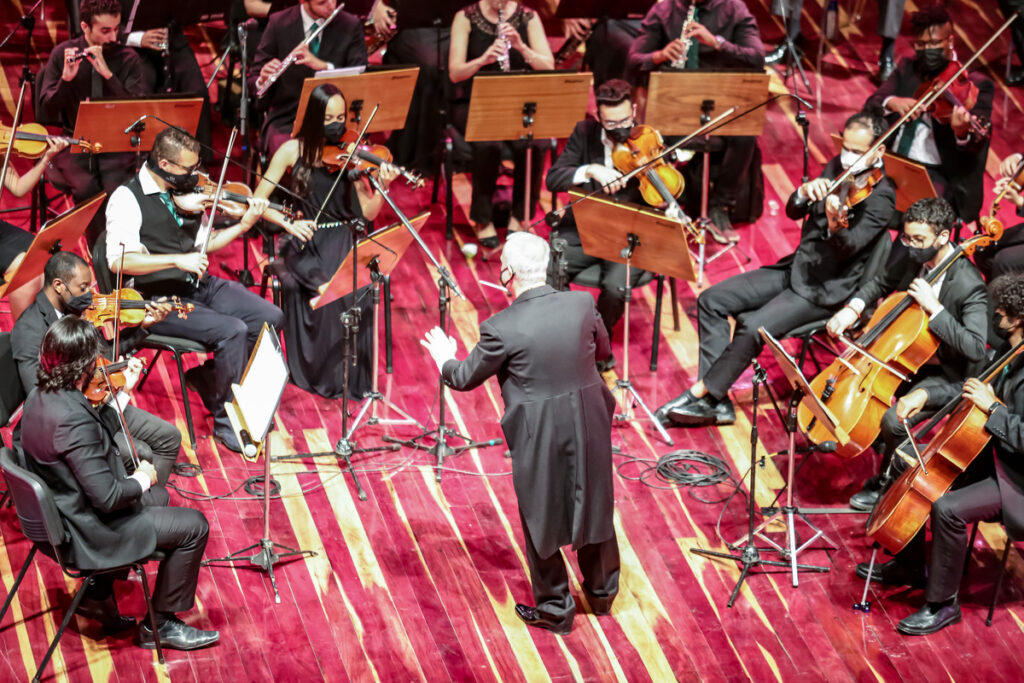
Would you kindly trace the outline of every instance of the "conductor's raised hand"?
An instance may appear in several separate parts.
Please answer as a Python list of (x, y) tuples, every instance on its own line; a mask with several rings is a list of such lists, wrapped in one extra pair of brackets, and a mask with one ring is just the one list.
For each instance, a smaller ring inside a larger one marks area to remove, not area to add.
[(455, 355), (457, 348), (457, 342), (453, 337), (446, 335), (440, 327), (435, 326), (425, 334), (425, 337), (420, 342), (428, 351), (435, 362), (439, 371), (442, 369), (445, 362), (455, 359)]

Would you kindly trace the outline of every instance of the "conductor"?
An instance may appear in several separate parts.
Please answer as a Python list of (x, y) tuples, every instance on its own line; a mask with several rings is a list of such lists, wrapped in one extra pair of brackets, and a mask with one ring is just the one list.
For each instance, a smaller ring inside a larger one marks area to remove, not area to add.
[(536, 606), (516, 604), (516, 615), (529, 625), (564, 635), (570, 633), (576, 609), (560, 547), (572, 544), (584, 578), (582, 586), (593, 614), (607, 615), (618, 591), (619, 557), (614, 527), (611, 428), (614, 400), (596, 370), (595, 359), (611, 355), (607, 333), (589, 293), (556, 291), (545, 283), (549, 255), (546, 241), (529, 233), (510, 234), (501, 257), (500, 280), (516, 297), (510, 307), (480, 324), (480, 340), (464, 361), (455, 361), (456, 341), (435, 326), (421, 343), (430, 351), (447, 386), (462, 392), (478, 387), (491, 376), (497, 376), (506, 410), (500, 423), (512, 454), (513, 478)]

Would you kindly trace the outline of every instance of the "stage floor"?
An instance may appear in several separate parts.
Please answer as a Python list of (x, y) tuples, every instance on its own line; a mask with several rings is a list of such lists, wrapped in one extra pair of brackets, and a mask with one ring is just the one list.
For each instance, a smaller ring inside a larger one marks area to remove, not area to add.
[[(870, 555), (861, 514), (811, 515), (836, 548), (818, 542), (800, 554), (801, 562), (827, 567), (828, 573), (803, 573), (796, 588), (787, 572), (749, 575), (733, 608), (725, 605), (740, 572), (736, 563), (694, 556), (692, 548), (719, 550), (744, 535), (751, 424), (756, 415), (763, 466), (758, 468), (756, 502), (768, 506), (784, 483), (786, 437), (766, 395), (752, 405), (749, 372), (732, 393), (739, 409), (735, 426), (670, 431), (676, 444), (665, 445), (648, 424), (618, 424), (612, 436), (616, 445), (615, 520), (622, 559), (621, 591), (610, 616), (594, 617), (582, 605), (570, 637), (526, 628), (513, 613), (515, 602), (532, 602), (505, 446), (468, 451), (445, 461), (438, 484), (433, 456), (416, 450), (358, 454), (352, 459), (368, 499), (362, 502), (335, 458), (273, 464), (272, 475), (282, 488), (271, 504), (271, 537), (283, 545), (317, 551), (315, 556), (280, 564), (275, 571), (282, 601), (276, 605), (268, 576), (248, 566), (203, 569), (195, 609), (184, 616), (190, 624), (222, 630), (220, 645), (193, 653), (168, 652), (166, 673), (158, 672), (153, 654), (133, 647), (130, 636), (102, 639), (93, 623), (74, 619), (45, 677), (63, 681), (208, 680), (260, 681), (353, 680), (729, 680), (1021, 680), (1024, 676), (1024, 563), (1015, 550), (992, 627), (983, 623), (1005, 536), (999, 525), (983, 525), (961, 593), (964, 621), (928, 638), (903, 637), (894, 628), (924, 600), (921, 590), (872, 588), (870, 614), (853, 611), (863, 589), (852, 568)], [(238, 487), (264, 468), (214, 444), (197, 396), (192, 397), (199, 444), (181, 457), (202, 469), (198, 477), (171, 479), (190, 499), (172, 491), (172, 502), (201, 509), (212, 525), (207, 557), (218, 557), (258, 541), (263, 531), (262, 503)], [(436, 274), (420, 251), (412, 247), (393, 276), (394, 373), (382, 375), (382, 392), (422, 423), (436, 426), (439, 399), (435, 367), (418, 340), (438, 320)], [(786, 255), (796, 244), (798, 228), (780, 212), (801, 174), (801, 147), (794, 100), (782, 99), (769, 107), (763, 137), (766, 202), (764, 217), (755, 225), (739, 226), (741, 245), (708, 267), (712, 283)], [(652, 408), (675, 395), (696, 378), (695, 285), (680, 283), (681, 326), (674, 331), (669, 307), (654, 321), (654, 287), (636, 291), (630, 324), (630, 378)], [(498, 281), (498, 257), (466, 259), (468, 179), (456, 178), (456, 239), (445, 241), (443, 204), (430, 206), (430, 191), (395, 191), (404, 212), (433, 211), (422, 236), (467, 294), (452, 303), (452, 333), (459, 341), (460, 358), (475, 344), (479, 322), (510, 304), (507, 295), (479, 284)], [(831, 135), (867, 98), (878, 48), (873, 2), (862, 20), (843, 29), (844, 40), (827, 48), (811, 99), (811, 175), (832, 155)], [(0, 680), (29, 679), (77, 584), (63, 579), (55, 563), (38, 558), (0, 628)], [(341, 404), (289, 386), (275, 421), (271, 449), (274, 455), (329, 450), (341, 435)], [(813, 455), (796, 478), (798, 501), (808, 507), (842, 506), (877, 465), (873, 455), (846, 462), (833, 455)], [(672, 488), (644, 474), (659, 457), (675, 451), (697, 451), (722, 459), (743, 490), (725, 502), (735, 484), (728, 481), (710, 488)], [(447, 401), (449, 426), (478, 440), (500, 438), (501, 400), (494, 380), (474, 392), (450, 395)], [(988, 187), (1002, 157), (1021, 148), (1018, 125), (1024, 92), (997, 84)], [(164, 359), (134, 402), (186, 430), (174, 365)], [(1002, 19), (992, 3), (954, 2), (959, 46), (976, 47)], [(12, 509), (0, 510), (0, 574), (7, 593), (29, 550)], [(17, 90), (18, 44), (5, 51), (0, 83), (10, 122)], [(381, 435), (411, 436), (416, 428), (375, 426), (357, 431), (359, 446), (379, 446)], [(191, 33), (201, 66), (210, 71), (219, 31)], [(34, 53), (43, 60), (65, 27), (52, 21), (35, 32)], [(138, 582), (128, 581), (118, 591), (122, 612), (142, 615), (143, 603)], [(1003, 37), (981, 60), (990, 74), (1002, 74), (1008, 41)], [(761, 0), (754, 7), (770, 44), (782, 31)], [(662, 341), (657, 373), (647, 369), (655, 324)], [(781, 375), (765, 353), (773, 388), (782, 390)], [(809, 2), (804, 24), (817, 23), (821, 8)], [(226, 250), (229, 264), (241, 264), (241, 245)], [(624, 358), (621, 324), (613, 347), (621, 365)], [(573, 593), (581, 593), (573, 558)], [(912, 48), (901, 38), (898, 55)]]

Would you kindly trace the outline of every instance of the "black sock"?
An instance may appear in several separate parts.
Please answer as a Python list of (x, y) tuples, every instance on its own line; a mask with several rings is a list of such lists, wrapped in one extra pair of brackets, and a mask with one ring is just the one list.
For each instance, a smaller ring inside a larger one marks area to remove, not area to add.
[(880, 54), (880, 60), (885, 59), (892, 59), (894, 54), (895, 39), (883, 37)]
[(158, 629), (162, 627), (166, 622), (172, 619), (176, 616), (174, 612), (166, 612), (154, 610), (154, 618), (156, 625)]

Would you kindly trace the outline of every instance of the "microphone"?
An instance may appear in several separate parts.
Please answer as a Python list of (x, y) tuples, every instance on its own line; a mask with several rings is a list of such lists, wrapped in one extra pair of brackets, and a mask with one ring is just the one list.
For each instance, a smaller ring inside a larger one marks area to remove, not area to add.
[(246, 457), (252, 458), (256, 456), (258, 452), (258, 448), (251, 438), (247, 430), (241, 429), (239, 433), (241, 439), (243, 452)]
[(350, 181), (354, 181), (361, 177), (369, 172), (363, 169), (350, 169), (347, 173), (347, 177)]
[(136, 127), (149, 117), (148, 115), (143, 115), (135, 121), (128, 127), (122, 132), (126, 135), (136, 131)]
[(795, 448), (795, 453), (834, 453), (837, 449), (837, 442), (833, 440), (828, 440), (817, 444), (808, 444), (808, 445)]
[(544, 220), (549, 227), (554, 229), (559, 227), (562, 216), (560, 211), (550, 211), (545, 215)]

